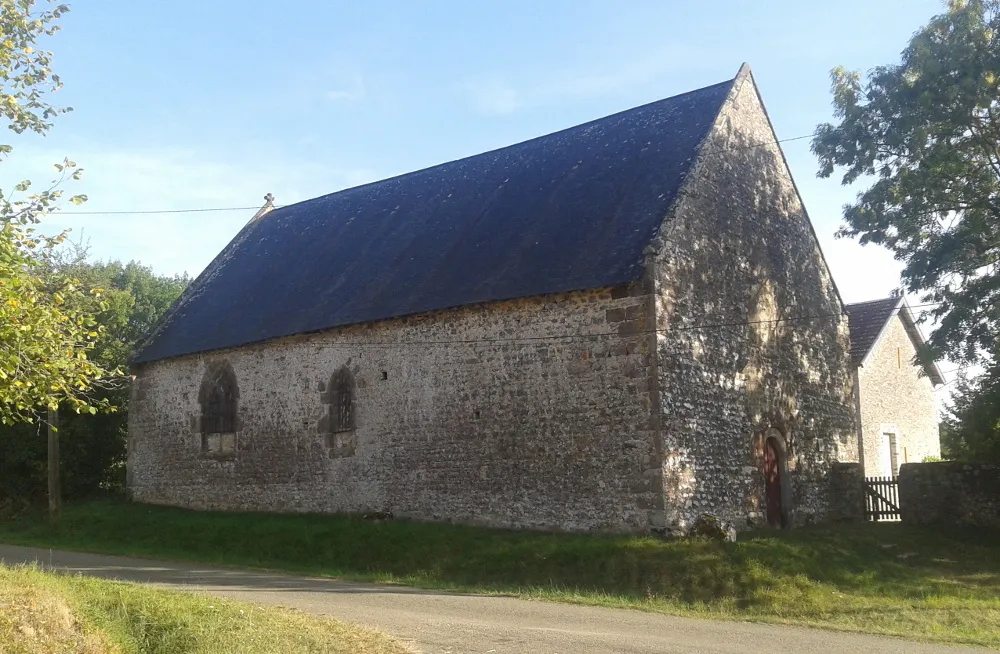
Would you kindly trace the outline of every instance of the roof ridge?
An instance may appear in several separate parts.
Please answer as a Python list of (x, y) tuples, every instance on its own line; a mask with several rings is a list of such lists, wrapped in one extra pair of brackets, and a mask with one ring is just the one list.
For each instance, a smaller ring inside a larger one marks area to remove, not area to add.
[(871, 300), (866, 300), (858, 302), (846, 303), (844, 307), (857, 306), (867, 304), (886, 303), (890, 302), (898, 303), (901, 298), (899, 297), (890, 296), (888, 297)]
[[(920, 348), (926, 341), (919, 327), (905, 296), (891, 296), (884, 298), (844, 305), (848, 313), (851, 342), (850, 351), (853, 365), (863, 367), (886, 334), (893, 319), (898, 316), (903, 322), (904, 328), (915, 347)], [(935, 386), (944, 382), (944, 378), (935, 361), (923, 366)]]
[(457, 163), (475, 159), (522, 146), (578, 129), (582, 129), (612, 118), (651, 107), (659, 104), (677, 100), (686, 96), (709, 91), (725, 85), (731, 85), (740, 77), (739, 76), (717, 83), (645, 103), (560, 129), (496, 148), (446, 161), (421, 168), (341, 189), (336, 191), (283, 206), (273, 211), (277, 212), (340, 194), (363, 189), (373, 185), (396, 181), (412, 176), (433, 171)]

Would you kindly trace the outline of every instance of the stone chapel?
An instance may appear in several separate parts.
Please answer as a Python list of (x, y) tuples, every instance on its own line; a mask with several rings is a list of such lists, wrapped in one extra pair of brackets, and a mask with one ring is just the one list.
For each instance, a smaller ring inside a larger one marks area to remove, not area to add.
[(830, 509), (830, 475), (836, 462), (858, 460), (848, 319), (752, 76), (745, 65), (735, 78), (494, 151), (258, 213), (194, 282), (135, 356), (129, 422), (128, 490), (136, 501), (208, 509), (350, 513), (387, 512), (395, 517), (519, 528), (616, 531), (683, 530), (705, 512), (737, 525), (793, 525), (825, 520)]

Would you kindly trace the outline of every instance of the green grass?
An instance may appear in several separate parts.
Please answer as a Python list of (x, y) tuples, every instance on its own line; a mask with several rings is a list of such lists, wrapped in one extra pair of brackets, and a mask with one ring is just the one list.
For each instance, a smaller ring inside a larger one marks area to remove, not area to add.
[(1000, 647), (1000, 534), (886, 524), (843, 525), (741, 535), (739, 542), (669, 541), (633, 536), (550, 534), (407, 522), (375, 523), (351, 517), (204, 512), (103, 501), (68, 506), (57, 523), (38, 515), (0, 524), (0, 542), (280, 570), (306, 574), (632, 608), (678, 614), (799, 624), (939, 641)]
[(54, 652), (77, 652), (81, 654), (187, 654), (214, 653), (269, 654), (273, 652), (304, 652), (350, 654), (401, 654), (410, 651), (381, 633), (291, 611), (187, 593), (156, 589), (133, 584), (45, 573), (31, 567), (9, 568), (0, 566), (0, 652), (11, 654), (48, 654)]

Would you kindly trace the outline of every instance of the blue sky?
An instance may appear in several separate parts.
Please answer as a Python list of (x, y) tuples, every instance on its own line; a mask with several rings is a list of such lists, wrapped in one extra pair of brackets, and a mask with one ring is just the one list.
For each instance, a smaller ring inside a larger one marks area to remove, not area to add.
[[(60, 33), (46, 44), (67, 87), (52, 98), (75, 107), (46, 138), (20, 138), (3, 174), (45, 181), (53, 163), (69, 155), (87, 170), (83, 179), (69, 188), (91, 196), (84, 210), (101, 211), (257, 206), (268, 191), (284, 204), (509, 144), (735, 76), (742, 61), (749, 61), (780, 139), (810, 134), (819, 122), (830, 120), (829, 70), (837, 64), (860, 70), (895, 61), (911, 34), (944, 6), (937, 0), (847, 0), (819, 3), (786, 0), (693, 2), (587, 1), (379, 2), (180, 0), (162, 1), (104, 0), (74, 3)], [(141, 260), (160, 272), (199, 272), (251, 216), (253, 211), (171, 215), (64, 215), (49, 222), (49, 230), (69, 226), (89, 240), (94, 257)], [(854, 301), (884, 296), (898, 283), (898, 264), (884, 251), (833, 238), (842, 205), (858, 190), (841, 188), (837, 179), (818, 180), (806, 139), (784, 144), (787, 157), (845, 300)]]

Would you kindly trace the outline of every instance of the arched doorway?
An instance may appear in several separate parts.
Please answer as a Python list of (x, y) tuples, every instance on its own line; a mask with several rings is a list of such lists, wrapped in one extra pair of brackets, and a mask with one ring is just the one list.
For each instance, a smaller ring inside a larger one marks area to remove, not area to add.
[(765, 439), (764, 448), (764, 468), (767, 524), (776, 528), (783, 526), (782, 479), (782, 450), (779, 440), (773, 436), (769, 436)]
[(766, 521), (768, 525), (775, 527), (790, 527), (793, 508), (792, 503), (792, 487), (788, 469), (788, 461), (789, 451), (785, 432), (775, 427), (771, 427), (762, 435), (758, 436), (758, 455), (762, 455), (765, 486)]

